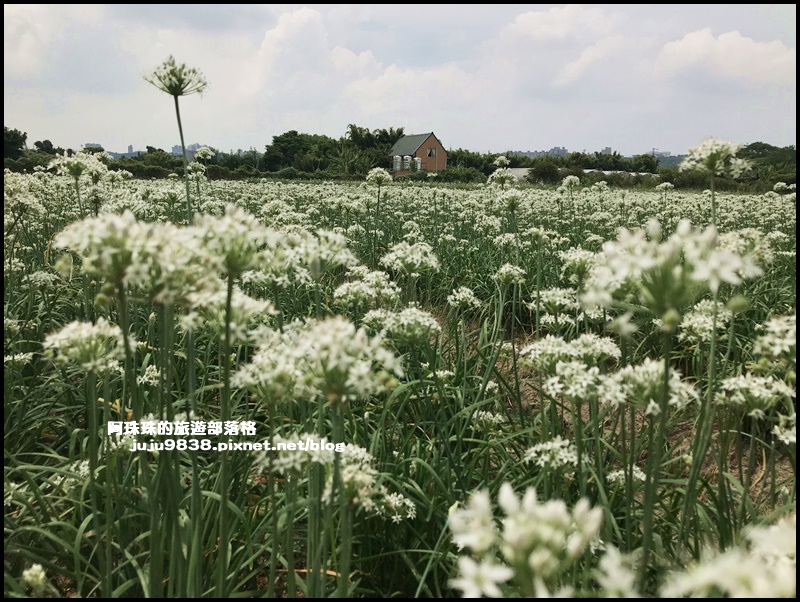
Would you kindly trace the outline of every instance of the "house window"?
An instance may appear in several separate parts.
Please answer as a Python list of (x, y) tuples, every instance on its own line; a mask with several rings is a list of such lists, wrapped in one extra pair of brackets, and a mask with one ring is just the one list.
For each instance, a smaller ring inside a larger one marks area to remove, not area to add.
[(435, 158), (436, 156), (436, 149), (434, 148), (430, 148), (428, 149), (427, 150), (427, 157)]

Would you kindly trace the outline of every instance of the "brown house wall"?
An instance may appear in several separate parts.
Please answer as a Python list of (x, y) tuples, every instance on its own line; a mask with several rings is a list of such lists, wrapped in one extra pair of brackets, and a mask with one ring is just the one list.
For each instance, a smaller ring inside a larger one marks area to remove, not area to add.
[[(438, 171), (446, 169), (447, 159), (447, 152), (435, 136), (431, 135), (421, 146), (417, 151), (413, 157), (421, 158), (421, 169), (424, 171)], [(429, 157), (428, 154), (429, 149), (435, 149), (435, 157)]]

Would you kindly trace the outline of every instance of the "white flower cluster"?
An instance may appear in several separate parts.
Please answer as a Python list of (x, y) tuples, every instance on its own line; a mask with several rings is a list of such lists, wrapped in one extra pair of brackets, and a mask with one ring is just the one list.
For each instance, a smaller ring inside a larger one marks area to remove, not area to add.
[(66, 490), (74, 487), (81, 486), (89, 480), (90, 474), (90, 466), (88, 460), (77, 460), (63, 469), (67, 473), (66, 475), (60, 474), (56, 475), (52, 480), (53, 485), (57, 489), (63, 484)]
[(501, 193), (498, 200), (499, 204), (502, 209), (513, 213), (519, 210), (524, 198), (522, 192), (516, 189), (510, 189)]
[(502, 188), (513, 185), (517, 182), (517, 178), (509, 168), (505, 167), (499, 167), (488, 177), (487, 184), (499, 186)]
[(539, 467), (543, 468), (556, 469), (569, 466), (576, 467), (578, 458), (577, 451), (573, 442), (557, 436), (555, 439), (537, 444), (530, 448), (526, 451), (523, 459), (527, 462), (535, 462)]
[(55, 237), (52, 247), (71, 250), (81, 255), (83, 271), (90, 275), (102, 276), (112, 282), (136, 285), (141, 284), (142, 270), (137, 269), (134, 275), (128, 271), (134, 263), (141, 263), (142, 247), (153, 238), (154, 225), (138, 221), (130, 210), (120, 214), (103, 214), (71, 224)]
[[(608, 474), (607, 479), (609, 483), (617, 483), (624, 484), (627, 479), (627, 474), (625, 470), (619, 469)], [(643, 483), (646, 480), (646, 476), (643, 470), (638, 466), (634, 464), (631, 470), (631, 476), (634, 483), (639, 482)]]
[(595, 263), (597, 259), (596, 254), (588, 250), (578, 247), (574, 247), (558, 253), (558, 255), (563, 264), (561, 274), (562, 278), (566, 277), (569, 273), (569, 283), (577, 285), (583, 282), (590, 269)]
[(504, 415), (483, 410), (481, 410), (474, 413), (472, 417), (473, 421), (480, 430), (488, 432), (493, 432), (497, 426), (504, 424), (508, 421)]
[(468, 287), (463, 286), (453, 290), (447, 298), (448, 305), (461, 311), (466, 311), (472, 309), (480, 309), (482, 305), (481, 301), (476, 296), (473, 290)]
[[(73, 321), (58, 331), (47, 335), (43, 343), (43, 348), (53, 356), (56, 362), (64, 364), (77, 364), (86, 372), (98, 374), (119, 370), (121, 361), (125, 356), (124, 340), (120, 327), (110, 323), (101, 316), (95, 324), (85, 322)], [(130, 350), (134, 351), (137, 343), (129, 337)]]
[(106, 166), (94, 155), (90, 153), (78, 152), (70, 156), (65, 153), (64, 155), (58, 155), (48, 164), (48, 169), (54, 169), (60, 175), (66, 175), (77, 179), (83, 175), (99, 174), (100, 175), (104, 174), (108, 171)]
[(719, 248), (749, 259), (745, 266), (741, 277), (748, 279), (761, 275), (762, 270), (757, 266), (766, 267), (774, 261), (774, 252), (773, 245), (780, 245), (780, 236), (765, 236), (761, 230), (754, 228), (741, 228), (736, 230), (720, 233), (718, 243)]
[(493, 244), (497, 247), (502, 249), (506, 249), (513, 248), (517, 245), (518, 241), (518, 237), (513, 233), (504, 233), (496, 236), (493, 240)]
[(29, 568), (24, 570), (22, 574), (22, 580), (27, 586), (33, 589), (35, 593), (41, 593), (45, 588), (47, 584), (47, 577), (42, 565), (35, 563)]
[(596, 398), (598, 394), (598, 388), (603, 381), (598, 366), (588, 366), (580, 361), (558, 361), (555, 368), (555, 375), (547, 379), (543, 384), (543, 391), (553, 398), (561, 395), (576, 402), (585, 402)]
[[(574, 289), (566, 288), (549, 288), (539, 291), (538, 302), (540, 309), (546, 313), (551, 314), (560, 314), (566, 312), (578, 310), (580, 306), (577, 300), (577, 293)], [(537, 306), (537, 299), (535, 296), (532, 301), (527, 304), (529, 309), (535, 310)]]
[(566, 342), (563, 338), (549, 335), (528, 345), (521, 350), (520, 355), (526, 360), (532, 363), (535, 368), (542, 371), (546, 374), (554, 374), (559, 361), (579, 360), (588, 365), (596, 365), (608, 359), (618, 359), (621, 355), (619, 347), (609, 338), (599, 336), (592, 333), (587, 333), (570, 342)]
[(492, 278), (499, 283), (504, 285), (525, 284), (526, 273), (523, 268), (507, 263), (500, 267)]
[[(616, 406), (623, 402), (631, 403), (638, 407), (646, 409), (649, 414), (657, 414), (658, 401), (663, 393), (664, 369), (664, 362), (647, 358), (641, 364), (625, 366), (617, 372), (607, 377), (603, 385), (600, 389), (599, 398), (601, 403)], [(668, 385), (668, 405), (680, 410), (686, 407), (690, 403), (698, 401), (699, 395), (696, 389), (689, 383), (683, 380), (679, 372), (670, 367)]]
[(176, 97), (198, 93), (202, 94), (208, 85), (203, 75), (198, 69), (190, 67), (183, 63), (177, 63), (171, 54), (166, 60), (144, 79), (169, 95)]
[(285, 251), (287, 264), (307, 269), (314, 280), (318, 280), (321, 274), (329, 270), (341, 267), (351, 267), (356, 265), (358, 261), (354, 254), (347, 248), (347, 239), (344, 234), (328, 230), (318, 230), (314, 233), (299, 229), (291, 232), (287, 235), (289, 249)]
[(392, 281), (387, 273), (382, 271), (371, 271), (364, 266), (355, 266), (348, 271), (348, 276), (354, 280), (340, 285), (334, 292), (334, 302), (338, 305), (357, 312), (383, 305), (392, 305), (398, 301), (400, 294), (400, 288)]
[(637, 575), (634, 569), (635, 555), (631, 554), (621, 554), (615, 546), (608, 546), (604, 548), (605, 552), (599, 562), (595, 577), (604, 597), (609, 598), (637, 598), (641, 597), (636, 588)]
[[(193, 227), (181, 227), (171, 224), (153, 224), (137, 220), (133, 213), (127, 210), (121, 214), (107, 213), (70, 224), (54, 240), (53, 247), (68, 249), (80, 255), (82, 268), (86, 274), (103, 278), (114, 285), (140, 288), (147, 291), (157, 303), (170, 304), (199, 289), (220, 289), (217, 273), (222, 271), (223, 257), (204, 244), (204, 239), (214, 248), (219, 246), (209, 232)], [(248, 228), (245, 224), (241, 229), (242, 236), (247, 236)], [(252, 261), (253, 257), (240, 259)], [(262, 242), (253, 242), (254, 247)]]
[(10, 355), (4, 355), (4, 367), (6, 364), (17, 365), (25, 365), (31, 362), (34, 354), (31, 352), (23, 352)]
[(617, 240), (606, 242), (587, 278), (582, 300), (585, 307), (610, 307), (623, 298), (647, 308), (658, 317), (662, 317), (670, 310), (679, 310), (705, 290), (717, 292), (722, 284), (737, 285), (762, 273), (752, 254), (740, 255), (721, 246), (716, 230), (713, 226), (701, 231), (693, 229), (690, 222), (682, 220), (669, 238), (662, 241), (660, 224), (652, 220), (646, 230), (621, 230)]
[(533, 245), (540, 245), (544, 248), (556, 247), (569, 241), (569, 239), (561, 236), (559, 232), (539, 227), (531, 227), (523, 232), (523, 236), (529, 239)]
[(391, 351), (385, 348), (381, 336), (369, 337), (363, 328), (357, 329), (352, 323), (341, 317), (335, 317), (288, 328), (284, 333), (266, 333), (251, 361), (233, 375), (232, 385), (249, 389), (267, 403), (283, 400), (321, 398), (333, 403), (344, 403), (354, 400), (360, 400), (392, 389), (397, 383), (396, 377), (402, 376), (401, 364)]
[(363, 323), (372, 331), (379, 333), (395, 342), (403, 344), (412, 344), (427, 341), (442, 331), (441, 326), (433, 315), (412, 305), (398, 312), (378, 309), (369, 311), (364, 317)]
[[(559, 586), (558, 580), (588, 548), (597, 539), (602, 520), (602, 509), (592, 509), (587, 499), (580, 499), (572, 512), (562, 500), (540, 502), (534, 488), (528, 488), (520, 500), (509, 483), (503, 483), (500, 489), (498, 503), (505, 516), (502, 520), (502, 532), (497, 529), (488, 492), (484, 490), (472, 495), (466, 508), (451, 510), (449, 523), (454, 542), (460, 550), (469, 548), (478, 561), (466, 556), (459, 557), (459, 576), (450, 582), (451, 586), (461, 591), (464, 597), (503, 596), (498, 585), (513, 578), (527, 592), (546, 596), (549, 589)], [(496, 548), (502, 555), (505, 565), (496, 564)]]
[(48, 289), (61, 282), (62, 282), (61, 278), (55, 273), (43, 271), (37, 271), (25, 276), (24, 281), (27, 284), (32, 288), (44, 289)]
[(734, 178), (738, 178), (751, 167), (748, 161), (736, 157), (737, 152), (742, 148), (741, 144), (721, 140), (714, 137), (708, 137), (703, 140), (700, 145), (694, 148), (690, 148), (687, 156), (679, 166), (679, 170), (698, 170), (717, 175), (729, 175)]
[(771, 359), (786, 358), (792, 358), (796, 360), (796, 314), (788, 316), (776, 316), (767, 321), (761, 328), (762, 332), (756, 340), (753, 349), (755, 353)]
[(278, 233), (268, 229), (255, 217), (236, 205), (228, 204), (222, 216), (199, 215), (195, 221), (205, 248), (221, 273), (226, 276), (239, 277), (244, 271), (256, 268), (263, 262), (261, 250), (266, 246), (273, 248), (281, 237)]
[(143, 374), (137, 377), (137, 384), (154, 386), (159, 383), (161, 375), (161, 370), (155, 365), (151, 364), (146, 367)]
[(746, 543), (717, 554), (712, 553), (685, 572), (672, 574), (659, 593), (665, 598), (704, 597), (718, 597), (763, 599), (796, 597), (796, 512), (772, 526), (750, 528), (746, 534)]
[[(333, 491), (333, 470), (330, 469), (339, 455), (342, 482), (346, 498), (351, 505), (361, 507), (369, 513), (388, 518), (397, 524), (404, 519), (413, 519), (416, 515), (416, 507), (413, 501), (399, 493), (390, 491), (384, 486), (378, 483), (380, 474), (374, 466), (375, 462), (374, 457), (364, 448), (351, 444), (344, 445), (342, 449), (335, 451), (325, 437), (321, 438), (312, 432), (303, 434), (292, 434), (288, 437), (274, 436), (271, 443), (272, 449), (268, 451), (258, 452), (254, 455), (254, 462), (257, 469), (264, 471), (270, 470), (283, 476), (300, 477), (311, 464), (321, 464), (328, 467), (326, 484), (323, 493), (323, 501), (330, 503)], [(309, 440), (317, 445), (308, 446)]]
[[(292, 434), (287, 437), (276, 435), (272, 437), (270, 445), (272, 449), (268, 451), (262, 451), (254, 453), (254, 463), (261, 470), (270, 470), (282, 476), (301, 476), (309, 463), (317, 463), (330, 466), (334, 460), (335, 450), (329, 448), (327, 438), (318, 436), (312, 433)], [(309, 446), (305, 443), (310, 441), (318, 445)], [(298, 445), (303, 442), (303, 446)]]
[(782, 400), (790, 401), (796, 395), (795, 391), (784, 382), (769, 376), (758, 376), (749, 373), (724, 379), (720, 384), (715, 396), (715, 402), (720, 405), (731, 406), (743, 409), (749, 416), (759, 419), (764, 419), (768, 411)]
[(432, 248), (428, 243), (422, 242), (411, 244), (406, 241), (401, 241), (393, 246), (380, 260), (380, 264), (401, 274), (414, 278), (425, 272), (436, 272), (439, 268), (439, 261), (433, 252)]
[(496, 216), (483, 213), (479, 213), (475, 216), (474, 229), (486, 236), (499, 234), (502, 228), (502, 221)]
[(194, 160), (202, 160), (206, 161), (212, 159), (216, 154), (209, 148), (204, 146), (200, 148), (195, 151), (194, 156)]
[(714, 314), (716, 310), (716, 332), (725, 331), (734, 314), (721, 303), (706, 299), (694, 305), (683, 317), (677, 339), (695, 344), (704, 343), (709, 343), (714, 333)]
[[(263, 325), (277, 312), (270, 301), (253, 298), (243, 292), (237, 285), (232, 288), (230, 322), (231, 344), (255, 343), (259, 332), (258, 325)], [(205, 328), (222, 337), (225, 332), (227, 293), (220, 285), (216, 290), (204, 289), (188, 294), (186, 299), (190, 310), (180, 321), (182, 327), (187, 331)]]
[(776, 437), (780, 441), (787, 445), (796, 445), (796, 413), (793, 413), (789, 416), (779, 415), (779, 424), (774, 426), (772, 432)]
[(386, 185), (392, 181), (392, 177), (386, 169), (377, 167), (369, 171), (366, 177), (366, 182), (378, 186)]

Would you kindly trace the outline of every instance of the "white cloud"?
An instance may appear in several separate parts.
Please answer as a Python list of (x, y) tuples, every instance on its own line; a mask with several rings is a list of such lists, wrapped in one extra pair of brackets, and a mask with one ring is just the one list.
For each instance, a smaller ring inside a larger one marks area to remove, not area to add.
[(372, 52), (368, 50), (360, 53), (356, 53), (346, 48), (339, 46), (332, 48), (331, 54), (331, 58), (334, 68), (344, 76), (353, 75), (357, 77), (366, 76), (374, 76), (379, 74), (382, 66), (376, 59)]
[(66, 26), (84, 27), (97, 25), (101, 20), (104, 10), (102, 6), (82, 5), (68, 5), (4, 4), (4, 74), (14, 77), (24, 78), (36, 75), (44, 68), (48, 59), (48, 53), (67, 35)]
[[(741, 89), (739, 82), (794, 84), (795, 48), (783, 29), (754, 9), (731, 9), (723, 16), (700, 7), (561, 6), (531, 11), (524, 5), (480, 5), (456, 12), (444, 5), (410, 8), (397, 5), (269, 6), (231, 15), (232, 8), (215, 5), (179, 19), (174, 6), (140, 8), (5, 5), (5, 60), (4, 114), (6, 125), (28, 131), (30, 141), (47, 138), (64, 147), (96, 140), (112, 150), (148, 144), (168, 148), (178, 141), (171, 100), (141, 78), (169, 55), (203, 71), (210, 85), (204, 96), (181, 99), (181, 112), (189, 140), (231, 149), (263, 146), (289, 129), (340, 137), (350, 122), (369, 128), (405, 126), (407, 132), (435, 131), (446, 144), (477, 150), (563, 146), (573, 149), (598, 149), (609, 145), (626, 153), (653, 147), (678, 151), (696, 143), (707, 131), (697, 132), (697, 124), (723, 123), (718, 135), (733, 140), (761, 140), (782, 145), (793, 143), (796, 102), (792, 87), (782, 86), (780, 95), (754, 84), (743, 94), (725, 94), (719, 88)], [(689, 106), (697, 121), (683, 119), (679, 128), (673, 115)], [(741, 32), (713, 36), (706, 23)], [(699, 70), (706, 85), (696, 85)]]
[(671, 76), (694, 67), (700, 67), (716, 75), (767, 84), (786, 85), (794, 85), (796, 80), (796, 48), (790, 48), (780, 41), (758, 42), (750, 38), (742, 36), (737, 30), (714, 37), (710, 27), (684, 35), (682, 39), (665, 44), (656, 60), (656, 70), (660, 75)]
[(449, 109), (468, 103), (483, 100), (475, 96), (480, 95), (480, 88), (472, 76), (454, 65), (449, 65), (428, 69), (411, 69), (390, 65), (377, 77), (356, 79), (346, 89), (345, 96), (361, 109), (370, 115), (396, 116), (402, 119), (409, 115), (428, 112), (432, 115), (439, 115), (445, 105)]
[(4, 72), (9, 75), (20, 76), (38, 71), (46, 55), (49, 39), (53, 33), (52, 24), (38, 18), (43, 12), (43, 7), (32, 5), (21, 6), (17, 5), (4, 5)]
[(558, 86), (569, 84), (577, 80), (591, 67), (595, 64), (597, 69), (609, 71), (615, 70), (616, 66), (609, 63), (597, 63), (612, 56), (614, 54), (623, 49), (625, 40), (622, 36), (612, 36), (601, 40), (587, 47), (583, 50), (578, 58), (565, 65), (553, 83)]
[(503, 33), (532, 39), (541, 42), (553, 41), (576, 37), (586, 38), (611, 32), (612, 26), (611, 20), (598, 8), (585, 8), (579, 5), (566, 5), (552, 8), (546, 11), (531, 11), (518, 15), (514, 21), (506, 27)]

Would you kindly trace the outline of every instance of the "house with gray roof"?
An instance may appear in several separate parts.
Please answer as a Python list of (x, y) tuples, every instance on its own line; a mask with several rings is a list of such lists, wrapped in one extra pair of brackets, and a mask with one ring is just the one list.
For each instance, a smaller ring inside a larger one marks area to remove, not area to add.
[(392, 173), (396, 176), (404, 175), (414, 171), (436, 172), (446, 169), (447, 161), (447, 152), (440, 141), (433, 132), (420, 134), (406, 135), (395, 143), (390, 152), (392, 163)]

